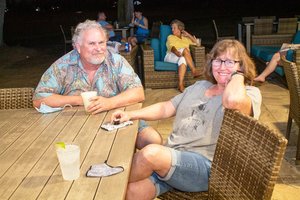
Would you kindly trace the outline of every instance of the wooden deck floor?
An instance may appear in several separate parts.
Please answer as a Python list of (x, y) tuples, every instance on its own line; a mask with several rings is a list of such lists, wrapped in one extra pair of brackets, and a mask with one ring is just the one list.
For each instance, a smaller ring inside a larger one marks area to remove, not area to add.
[[(267, 82), (259, 86), (263, 97), (260, 120), (267, 124), (269, 126), (279, 131), (285, 135), (286, 126), (287, 124), (289, 104), (289, 93), (287, 89), (274, 84), (268, 83)], [(295, 166), (294, 161), (295, 161), (296, 141), (298, 134), (298, 129), (295, 123), (293, 123), (291, 135), (290, 143), (287, 149), (285, 157), (283, 161), (278, 182), (278, 184), (276, 184), (272, 199), (275, 200), (295, 200), (299, 198), (300, 194), (300, 166)], [(175, 89), (157, 89), (153, 90), (149, 89), (146, 89), (146, 100), (143, 105), (144, 107), (152, 104), (157, 102), (164, 101), (168, 100), (174, 96), (180, 93)], [(152, 126), (161, 133), (161, 134), (165, 140), (167, 138), (172, 129), (173, 118), (169, 119), (147, 122)]]

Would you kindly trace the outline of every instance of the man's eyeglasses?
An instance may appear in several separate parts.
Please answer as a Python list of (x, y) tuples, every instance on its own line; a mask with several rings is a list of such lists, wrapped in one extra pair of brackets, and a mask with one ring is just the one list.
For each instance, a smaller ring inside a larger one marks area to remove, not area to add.
[(223, 63), (226, 65), (224, 66), (230, 68), (234, 67), (235, 63), (239, 63), (241, 61), (230, 60), (214, 59), (212, 61), (212, 65), (215, 67), (220, 67), (222, 64)]

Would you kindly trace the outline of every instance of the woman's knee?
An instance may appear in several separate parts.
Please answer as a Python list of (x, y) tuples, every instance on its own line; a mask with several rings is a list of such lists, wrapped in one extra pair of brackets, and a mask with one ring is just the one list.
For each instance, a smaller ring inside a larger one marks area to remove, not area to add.
[(155, 144), (150, 144), (146, 146), (140, 151), (140, 154), (142, 158), (142, 160), (139, 160), (150, 165), (152, 165), (156, 164), (158, 159), (162, 155), (162, 151), (163, 153), (165, 147), (161, 145)]

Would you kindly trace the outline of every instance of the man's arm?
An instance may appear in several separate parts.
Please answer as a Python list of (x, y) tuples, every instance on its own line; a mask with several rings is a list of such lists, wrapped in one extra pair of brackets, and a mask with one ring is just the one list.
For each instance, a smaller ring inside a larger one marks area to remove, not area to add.
[(67, 96), (56, 94), (51, 94), (53, 95), (44, 98), (33, 100), (33, 103), (34, 107), (38, 107), (38, 109), (43, 101), (46, 105), (53, 107), (62, 107), (67, 104), (74, 105), (74, 106), (79, 105), (83, 105), (83, 101), (81, 96)]
[(90, 106), (88, 108), (88, 112), (91, 112), (92, 114), (96, 114), (103, 111), (109, 110), (120, 107), (129, 105), (143, 101), (145, 99), (143, 87), (138, 87), (134, 88), (128, 89), (113, 97), (107, 98), (99, 96), (91, 98), (92, 102)]

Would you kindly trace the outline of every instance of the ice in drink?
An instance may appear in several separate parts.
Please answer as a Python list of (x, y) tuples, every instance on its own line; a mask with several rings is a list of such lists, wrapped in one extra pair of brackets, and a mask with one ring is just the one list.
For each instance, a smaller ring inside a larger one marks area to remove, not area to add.
[(57, 148), (56, 150), (60, 166), (63, 178), (66, 180), (76, 180), (80, 175), (80, 150), (79, 146), (72, 144), (67, 144), (66, 143), (65, 148)]

